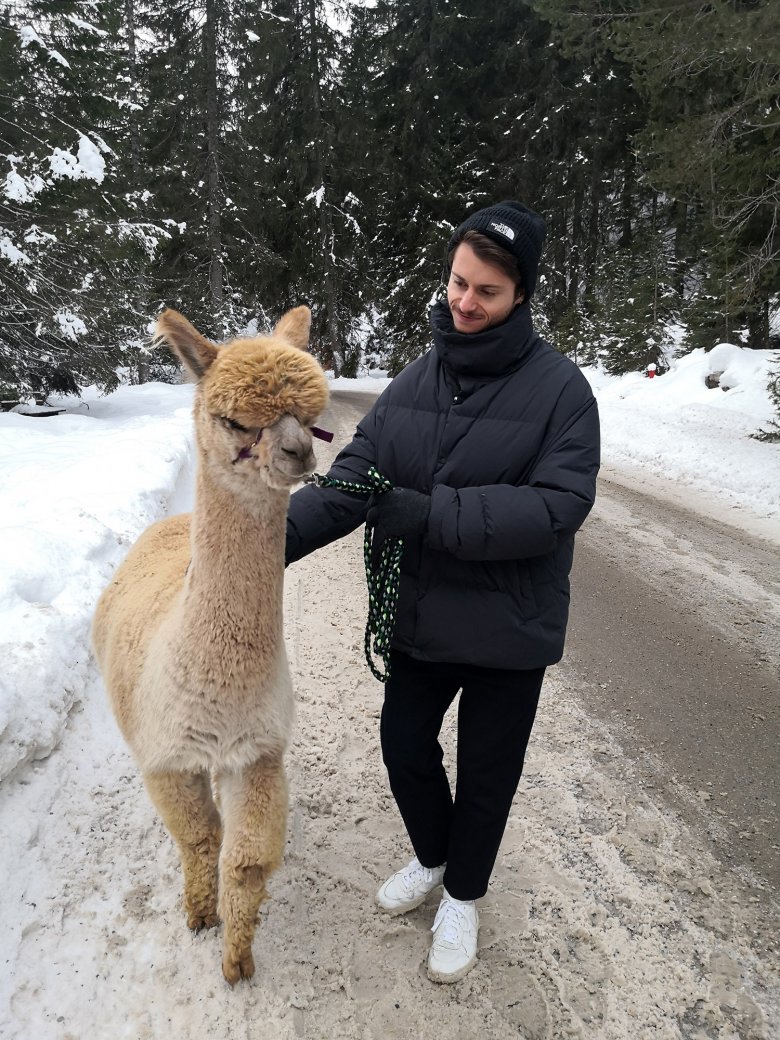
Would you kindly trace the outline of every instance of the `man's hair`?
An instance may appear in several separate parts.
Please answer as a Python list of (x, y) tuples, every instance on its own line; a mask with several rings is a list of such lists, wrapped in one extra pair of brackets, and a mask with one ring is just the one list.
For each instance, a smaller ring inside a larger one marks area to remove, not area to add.
[(478, 258), (484, 262), (498, 268), (510, 278), (515, 283), (516, 293), (524, 289), (523, 278), (516, 257), (492, 239), (473, 229), (466, 230), (450, 251), (447, 258), (450, 273), (455, 253), (461, 243), (468, 243)]

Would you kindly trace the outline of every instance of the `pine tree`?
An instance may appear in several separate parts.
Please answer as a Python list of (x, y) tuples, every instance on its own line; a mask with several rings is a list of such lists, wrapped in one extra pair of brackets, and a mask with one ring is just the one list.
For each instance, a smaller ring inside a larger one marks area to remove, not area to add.
[(767, 388), (770, 398), (775, 410), (775, 418), (768, 422), (769, 429), (762, 429), (755, 435), (757, 439), (764, 441), (780, 442), (780, 360), (776, 360), (767, 384)]
[(636, 129), (631, 140), (639, 165), (640, 181), (652, 187), (659, 206), (658, 235), (674, 234), (674, 274), (682, 315), (690, 327), (689, 345), (710, 345), (725, 335), (758, 347), (767, 345), (771, 302), (780, 289), (780, 240), (776, 232), (780, 162), (776, 100), (780, 81), (776, 42), (780, 33), (780, 11), (766, 0), (716, 0), (712, 3), (680, 5), (673, 0), (638, 0), (628, 11), (619, 0), (605, 0), (597, 9), (583, 0), (572, 0), (556, 7), (562, 32), (577, 30), (583, 39), (597, 41), (630, 67), (633, 83), (647, 110), (644, 124)]
[[(716, 312), (723, 315), (727, 326), (750, 346), (765, 347), (769, 340), (769, 299), (780, 291), (780, 239), (775, 228), (780, 198), (780, 134), (777, 117), (777, 98), (780, 91), (780, 59), (776, 41), (780, 38), (780, 10), (765, 0), (719, 0), (711, 4), (681, 8), (667, 0), (661, 26), (650, 41), (643, 30), (659, 16), (648, 1), (639, 10), (637, 19), (618, 28), (617, 39), (633, 62), (640, 88), (652, 98), (651, 119), (636, 142), (645, 153), (650, 176), (659, 189), (671, 192), (693, 207), (700, 227), (699, 238), (708, 258), (698, 266), (705, 293), (715, 287)], [(693, 294), (692, 325), (705, 319), (697, 295)]]
[(121, 140), (113, 137), (121, 121), (114, 88), (121, 66), (116, 12), (110, 3), (38, 1), (6, 10), (0, 24), (2, 133), (8, 164), (0, 205), (0, 278), (0, 379), (24, 392), (43, 396), (51, 389), (78, 392), (78, 385), (94, 381), (105, 387), (116, 383), (116, 368), (126, 360), (122, 342), (130, 320), (126, 285), (130, 285), (161, 232), (144, 221), (137, 221), (122, 197), (117, 172), (121, 162)]
[(181, 0), (171, 5), (150, 4), (138, 14), (142, 28), (155, 40), (155, 46), (143, 55), (147, 88), (140, 143), (141, 161), (148, 168), (149, 204), (158, 220), (170, 222), (172, 233), (158, 254), (150, 278), (150, 303), (159, 300), (184, 310), (193, 321), (218, 338), (223, 335), (231, 320), (225, 302), (225, 269), (222, 245), (225, 196), (221, 175), (224, 158), (222, 135), (225, 106), (223, 48), (220, 32), (228, 21), (218, 0), (197, 3)]
[(251, 271), (253, 290), (264, 305), (282, 309), (305, 301), (312, 307), (312, 347), (327, 367), (354, 374), (362, 340), (361, 317), (365, 308), (357, 268), (360, 263), (360, 225), (354, 213), (360, 202), (352, 192), (343, 116), (344, 101), (338, 77), (343, 47), (342, 33), (327, 22), (325, 6), (317, 0), (272, 3), (252, 24), (249, 48), (244, 55), (242, 136), (254, 148), (251, 175), (239, 190), (240, 204), (252, 224), (259, 246)]
[(614, 370), (643, 366), (660, 349), (665, 323), (681, 317), (690, 325), (689, 346), (727, 338), (763, 346), (780, 289), (775, 221), (778, 199), (776, 9), (765, 0), (717, 0), (705, 5), (654, 1), (514, 0), (486, 9), (458, 0), (379, 0), (371, 6), (343, 1), (341, 32), (324, 0), (171, 0), (31, 0), (0, 15), (0, 115), (8, 165), (0, 199), (0, 378), (31, 388), (96, 380), (108, 385), (121, 364), (133, 379), (160, 375), (163, 358), (150, 350), (145, 326), (162, 302), (179, 307), (215, 338), (268, 325), (283, 309), (305, 301), (313, 307), (313, 348), (337, 372), (356, 373), (362, 353), (396, 370), (430, 346), (427, 310), (439, 291), (449, 234), (469, 210), (503, 198), (519, 198), (546, 216), (549, 232), (534, 306), (538, 327), (580, 362), (600, 357)]
[[(554, 334), (562, 349), (576, 349), (597, 306), (603, 257), (619, 241), (626, 246), (639, 231), (651, 192), (641, 184), (629, 143), (642, 121), (642, 107), (630, 83), (630, 69), (607, 49), (562, 32), (544, 3), (538, 11), (521, 0), (484, 10), (456, 1), (421, 4), (385, 1), (355, 13), (350, 56), (344, 78), (348, 94), (359, 83), (366, 109), (364, 159), (373, 208), (371, 258), (385, 299), (379, 315), (393, 371), (430, 345), (426, 309), (441, 273), (448, 234), (470, 209), (506, 198), (518, 198), (540, 211), (548, 222), (548, 238), (535, 303), (539, 327)], [(383, 159), (371, 168), (372, 151)]]
[(375, 7), (355, 10), (350, 49), (344, 79), (348, 93), (359, 91), (365, 111), (361, 167), (365, 172), (369, 265), (375, 276), (381, 302), (374, 320), (379, 326), (392, 372), (430, 346), (427, 311), (443, 274), (446, 244), (452, 232), (468, 210), (497, 199), (520, 195), (533, 206), (539, 182), (525, 176), (529, 168), (514, 155), (508, 160), (496, 150), (496, 144), (508, 131), (507, 100), (530, 89), (537, 67), (526, 68), (521, 44), (539, 23), (527, 6), (514, 0), (489, 11), (458, 0), (432, 0), (423, 4), (402, 0), (379, 0)]

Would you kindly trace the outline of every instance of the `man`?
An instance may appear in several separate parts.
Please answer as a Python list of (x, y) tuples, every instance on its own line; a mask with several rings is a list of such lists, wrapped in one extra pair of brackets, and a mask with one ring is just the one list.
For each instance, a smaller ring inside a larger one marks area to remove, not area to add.
[[(599, 460), (599, 430), (596, 402), (580, 370), (535, 333), (529, 307), (546, 230), (542, 218), (519, 202), (505, 201), (471, 214), (449, 240), (447, 299), (431, 309), (433, 348), (405, 368), (381, 395), (329, 472), (330, 477), (362, 483), (373, 465), (395, 488), (368, 501), (346, 492), (309, 486), (291, 496), (286, 555), (289, 563), (368, 522), (375, 524), (374, 539), (404, 538), (399, 597), (381, 723), (381, 743), (389, 781), (416, 855), (410, 863), (390, 876), (376, 895), (382, 910), (400, 914), (420, 905), (434, 888), (444, 884), (427, 962), (431, 980), (454, 983), (476, 963), (478, 928), (476, 900), (485, 894), (519, 779), (546, 667), (561, 659), (566, 629), (574, 535), (593, 505)], [(438, 740), (443, 717), (459, 691), (457, 785), (453, 799)]]

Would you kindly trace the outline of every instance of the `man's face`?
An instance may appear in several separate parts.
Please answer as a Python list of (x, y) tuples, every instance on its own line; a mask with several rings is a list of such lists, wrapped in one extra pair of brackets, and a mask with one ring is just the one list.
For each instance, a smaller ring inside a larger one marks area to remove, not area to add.
[(499, 324), (505, 320), (513, 310), (524, 298), (523, 290), (517, 291), (514, 281), (500, 269), (479, 259), (469, 244), (464, 242), (457, 247), (453, 259), (451, 272), (447, 287), (447, 295), (456, 331), (463, 333), (475, 333)]

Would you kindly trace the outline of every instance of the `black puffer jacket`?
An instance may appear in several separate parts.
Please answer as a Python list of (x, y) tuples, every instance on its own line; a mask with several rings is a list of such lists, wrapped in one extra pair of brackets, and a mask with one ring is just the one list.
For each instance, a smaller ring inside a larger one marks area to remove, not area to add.
[[(599, 460), (599, 425), (595, 398), (578, 368), (534, 333), (528, 304), (518, 307), (503, 324), (477, 334), (455, 332), (448, 306), (440, 302), (432, 310), (434, 349), (408, 366), (392, 381), (360, 424), (351, 443), (337, 456), (329, 475), (348, 480), (363, 480), (372, 464), (395, 485), (431, 494), (431, 509), (426, 535), (405, 545), (394, 647), (418, 659), (508, 668), (534, 668), (556, 663), (562, 655), (569, 603), (569, 577), (575, 536), (593, 504)], [(345, 492), (308, 486), (290, 497), (286, 559), (293, 561), (358, 527), (365, 519), (368, 501)]]

